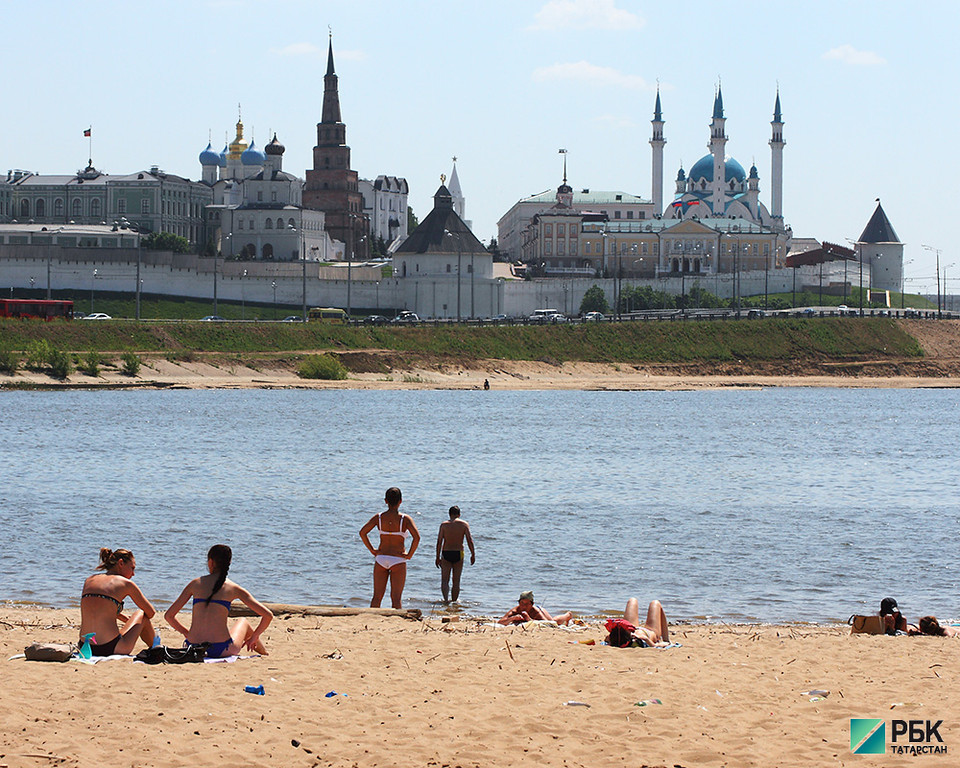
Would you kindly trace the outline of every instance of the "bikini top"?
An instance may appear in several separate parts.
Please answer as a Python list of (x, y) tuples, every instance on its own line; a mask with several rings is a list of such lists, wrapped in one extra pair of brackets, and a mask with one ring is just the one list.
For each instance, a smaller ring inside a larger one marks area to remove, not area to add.
[(92, 597), (96, 597), (108, 600), (114, 603), (117, 607), (117, 612), (118, 614), (122, 613), (124, 604), (123, 602), (111, 596), (99, 593), (84, 593), (81, 598)]
[(413, 535), (408, 531), (402, 529), (403, 521), (403, 515), (400, 516), (400, 520), (401, 530), (395, 531), (385, 530), (382, 528), (381, 515), (378, 515), (378, 530), (382, 536), (387, 535), (401, 536), (405, 538)]
[[(232, 601), (211, 599), (210, 598), (209, 603), (215, 603), (221, 605), (225, 607), (229, 610), (231, 606)], [(193, 600), (193, 605), (200, 603), (206, 604), (207, 600), (205, 598), (201, 598), (195, 597)]]

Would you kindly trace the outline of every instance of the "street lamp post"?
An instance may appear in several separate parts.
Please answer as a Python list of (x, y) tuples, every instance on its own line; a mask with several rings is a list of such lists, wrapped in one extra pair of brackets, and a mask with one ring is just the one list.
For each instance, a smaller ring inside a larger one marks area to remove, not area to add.
[(93, 315), (94, 307), (94, 283), (98, 273), (98, 269), (94, 269), (92, 274), (91, 283), (90, 311)]
[(245, 321), (245, 282), (244, 278), (246, 278), (248, 271), (244, 269), (241, 276), (241, 292), (242, 312), (241, 319)]
[(31, 293), (32, 295), (33, 288), (35, 283), (35, 279), (31, 276), (29, 279)]
[(375, 283), (376, 287), (376, 310), (379, 314), (379, 287), (380, 281), (376, 281)]
[(940, 257), (941, 249), (926, 245), (922, 245), (922, 248), (929, 251), (935, 252), (936, 256), (937, 293), (937, 305), (938, 317), (940, 316), (942, 307), (941, 306), (941, 294), (940, 271)]
[(461, 271), (462, 249), (460, 235), (445, 229), (444, 234), (456, 238), (458, 245), (457, 278), (457, 322), (461, 323)]
[(901, 267), (901, 311), (905, 308), (904, 300), (905, 286), (905, 267), (914, 261), (912, 259), (903, 263)]
[(277, 320), (277, 308), (276, 293), (276, 289), (277, 285), (274, 279), (271, 284), (273, 291), (273, 309), (274, 319)]

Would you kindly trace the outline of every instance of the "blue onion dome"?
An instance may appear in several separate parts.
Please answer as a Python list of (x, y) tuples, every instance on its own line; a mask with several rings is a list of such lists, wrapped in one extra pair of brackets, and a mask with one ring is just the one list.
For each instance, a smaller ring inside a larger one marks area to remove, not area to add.
[[(695, 181), (703, 179), (709, 182), (713, 182), (713, 155), (709, 154), (697, 161), (690, 171), (689, 178)], [(725, 160), (725, 178), (728, 182), (732, 180), (742, 182), (746, 180), (746, 172), (740, 163), (734, 159), (727, 157)]]
[(211, 143), (208, 142), (206, 149), (199, 154), (199, 161), (202, 166), (215, 166), (220, 164), (220, 155), (213, 150)]
[(224, 147), (219, 156), (219, 163), (218, 163), (221, 168), (227, 168), (227, 159), (229, 148), (226, 143)]
[(266, 155), (279, 156), (283, 154), (286, 148), (279, 142), (275, 133), (274, 134), (273, 139), (265, 148)]
[(251, 141), (249, 148), (244, 151), (241, 156), (241, 161), (244, 166), (254, 166), (263, 165), (266, 159), (266, 155), (260, 150), (255, 147), (255, 142)]

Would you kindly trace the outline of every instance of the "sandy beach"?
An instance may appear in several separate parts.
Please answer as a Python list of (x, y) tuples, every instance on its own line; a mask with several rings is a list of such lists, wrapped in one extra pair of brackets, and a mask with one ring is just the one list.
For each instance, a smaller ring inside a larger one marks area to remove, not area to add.
[[(364, 614), (340, 617), (278, 616), (264, 637), (272, 655), (229, 663), (153, 667), (126, 660), (106, 660), (95, 665), (7, 660), (34, 640), (69, 642), (77, 636), (78, 611), (0, 606), (0, 634), (6, 709), (0, 747), (0, 766), (178, 766), (186, 765), (457, 766), (528, 765), (573, 766), (773, 766), (878, 765), (902, 758), (854, 756), (850, 748), (849, 718), (885, 718), (889, 744), (892, 718), (943, 720), (939, 732), (951, 754), (959, 745), (956, 712), (958, 639), (851, 636), (846, 626), (682, 625), (671, 629), (681, 647), (666, 649), (617, 649), (598, 644), (605, 634), (597, 620), (575, 630), (541, 626), (498, 628), (472, 618), (444, 624), (438, 615), (417, 620)], [(925, 764), (950, 765), (950, 757), (929, 755)], [(265, 696), (244, 693), (244, 686), (263, 684)]]

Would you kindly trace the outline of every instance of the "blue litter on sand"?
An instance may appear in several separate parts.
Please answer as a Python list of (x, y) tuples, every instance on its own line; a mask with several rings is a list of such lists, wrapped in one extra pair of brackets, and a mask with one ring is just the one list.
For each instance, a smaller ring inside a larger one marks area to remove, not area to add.
[(245, 692), (261, 696), (265, 695), (265, 690), (262, 684), (258, 686), (249, 685), (244, 687)]
[(327, 693), (326, 692), (325, 697), (328, 698), (334, 697), (339, 695), (340, 696), (347, 697), (347, 694), (343, 693), (339, 693), (335, 691), (331, 691)]

